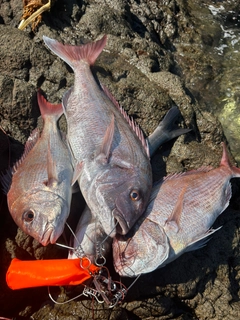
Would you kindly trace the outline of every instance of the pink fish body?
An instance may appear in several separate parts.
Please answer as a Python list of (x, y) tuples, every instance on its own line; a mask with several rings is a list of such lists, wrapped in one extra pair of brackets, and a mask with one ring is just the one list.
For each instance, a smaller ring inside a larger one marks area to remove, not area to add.
[(113, 251), (114, 265), (117, 272), (122, 276), (127, 276), (131, 277), (143, 273), (147, 273), (165, 265), (178, 257), (185, 252), (197, 249), (204, 245), (207, 241), (209, 236), (217, 230), (209, 229), (217, 217), (227, 208), (231, 195), (231, 188), (230, 179), (236, 177), (240, 177), (240, 169), (230, 165), (227, 155), (226, 147), (223, 144), (223, 154), (219, 168), (214, 169), (209, 167), (205, 167), (184, 173), (171, 175), (167, 177), (161, 182), (154, 186), (146, 213), (146, 217), (142, 224), (137, 225), (135, 234), (125, 242), (123, 239), (114, 239), (113, 246)]
[(105, 35), (101, 40), (80, 46), (63, 45), (55, 40), (44, 37), (45, 44), (56, 54), (72, 67), (75, 75), (74, 87), (67, 92), (63, 99), (63, 106), (68, 125), (68, 140), (75, 162), (75, 169), (74, 178), (78, 180), (81, 191), (94, 217), (98, 218), (105, 232), (112, 237), (117, 233), (126, 234), (145, 210), (151, 192), (152, 176), (148, 148), (145, 140), (140, 130), (127, 116), (107, 90), (98, 85), (93, 76), (90, 67), (102, 51), (106, 43)]
[(61, 104), (57, 105), (50, 105), (38, 91), (38, 99), (39, 105), (44, 122), (44, 127), (41, 136), (38, 129), (35, 129), (26, 142), (25, 149), (23, 156), (15, 165), (12, 171), (13, 174), (10, 188), (7, 194), (7, 198), (9, 210), (16, 224), (26, 233), (32, 236), (42, 244), (46, 246), (49, 242), (55, 243), (59, 236), (62, 234), (65, 222), (69, 214), (71, 198), (71, 184), (73, 173), (71, 162), (70, 154), (66, 145), (63, 141), (60, 133), (57, 127), (57, 121), (63, 112)]

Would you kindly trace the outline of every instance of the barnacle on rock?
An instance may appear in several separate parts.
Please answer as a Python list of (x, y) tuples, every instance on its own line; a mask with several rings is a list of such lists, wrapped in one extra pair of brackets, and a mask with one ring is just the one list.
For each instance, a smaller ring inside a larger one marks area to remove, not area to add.
[(26, 28), (26, 26), (30, 23), (32, 23), (32, 30), (34, 31), (38, 24), (41, 22), (42, 18), (42, 13), (45, 11), (50, 10), (53, 0), (23, 0), (23, 14), (22, 19), (19, 25), (18, 29), (22, 30)]

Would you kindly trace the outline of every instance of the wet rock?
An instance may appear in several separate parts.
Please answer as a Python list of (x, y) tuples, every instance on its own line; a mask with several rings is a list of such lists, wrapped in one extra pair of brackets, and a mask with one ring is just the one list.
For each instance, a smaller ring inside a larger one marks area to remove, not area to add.
[[(157, 1), (95, 0), (86, 2), (58, 0), (49, 12), (43, 13), (43, 20), (34, 33), (29, 26), (24, 32), (16, 29), (22, 13), (19, 1), (9, 0), (1, 3), (0, 12), (0, 42), (1, 46), (0, 69), (0, 125), (11, 138), (6, 139), (5, 134), (1, 132), (0, 141), (2, 148), (0, 152), (2, 170), (7, 168), (20, 157), (25, 142), (31, 131), (40, 123), (39, 112), (36, 101), (36, 91), (39, 86), (45, 91), (48, 99), (54, 103), (60, 102), (63, 94), (73, 83), (73, 73), (66, 64), (47, 50), (42, 42), (42, 36), (46, 35), (66, 43), (77, 44), (101, 37), (105, 33), (109, 34), (106, 48), (98, 60), (94, 69), (101, 82), (109, 88), (120, 103), (143, 129), (146, 135), (151, 133), (169, 108), (176, 103), (182, 112), (181, 126), (193, 128), (187, 135), (165, 145), (157, 152), (152, 161), (156, 179), (167, 173), (197, 168), (203, 165), (218, 166), (222, 151), (220, 144), (225, 138), (220, 124), (205, 101), (207, 97), (216, 93), (208, 90), (208, 85), (218, 72), (217, 56), (206, 56), (202, 49), (216, 44), (221, 34), (220, 24), (212, 16), (206, 6), (212, 2), (195, 0), (189, 1), (175, 0)], [(0, 198), (1, 202), (0, 249), (2, 260), (0, 272), (0, 305), (1, 315), (18, 319), (142, 319), (237, 319), (239, 314), (239, 300), (240, 256), (238, 243), (240, 223), (240, 209), (238, 203), (239, 186), (234, 183), (234, 195), (229, 209), (219, 217), (214, 227), (223, 226), (213, 237), (206, 247), (198, 251), (186, 254), (165, 267), (140, 278), (129, 291), (124, 303), (111, 310), (85, 297), (65, 304), (54, 304), (48, 296), (47, 288), (12, 291), (6, 286), (5, 275), (12, 258), (17, 257), (21, 259), (41, 259), (62, 258), (67, 256), (67, 252), (54, 246), (41, 247), (37, 242), (17, 229), (7, 209), (6, 198), (2, 193)], [(61, 303), (81, 293), (82, 287), (77, 288), (51, 288), (50, 292), (54, 299)], [(134, 279), (122, 279), (123, 283), (128, 287)], [(237, 8), (239, 3), (232, 1), (231, 9)], [(60, 126), (65, 127), (63, 118)], [(228, 1), (221, 1), (225, 6)], [(118, 278), (112, 270), (113, 277)]]

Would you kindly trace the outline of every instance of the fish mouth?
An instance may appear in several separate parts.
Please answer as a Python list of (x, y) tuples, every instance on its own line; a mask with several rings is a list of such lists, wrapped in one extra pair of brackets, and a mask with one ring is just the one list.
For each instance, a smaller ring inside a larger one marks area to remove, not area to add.
[(47, 246), (49, 243), (53, 243), (52, 244), (56, 242), (57, 238), (52, 236), (54, 235), (54, 230), (53, 226), (51, 226), (47, 228), (43, 234), (40, 240), (39, 241), (43, 246)]
[(116, 223), (117, 221), (116, 226), (116, 233), (123, 235), (126, 235), (128, 233), (129, 229), (130, 229), (128, 224), (127, 222), (116, 208), (115, 210), (114, 208), (113, 215), (114, 216)]

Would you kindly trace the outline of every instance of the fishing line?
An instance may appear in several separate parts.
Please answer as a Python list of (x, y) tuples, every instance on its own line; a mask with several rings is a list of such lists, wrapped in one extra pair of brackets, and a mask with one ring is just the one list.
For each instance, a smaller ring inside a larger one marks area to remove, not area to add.
[(106, 236), (109, 237), (110, 235), (114, 230), (119, 222), (117, 220), (113, 228), (109, 234)]
[(88, 298), (93, 297), (99, 304), (103, 304), (105, 300), (101, 299), (102, 296), (99, 291), (95, 289), (84, 285), (84, 288), (82, 293), (68, 300), (63, 302), (59, 302), (55, 300), (52, 296), (50, 292), (50, 288), (48, 285), (48, 293), (50, 300), (56, 304), (61, 305), (63, 305), (75, 300), (83, 296), (87, 297)]
[[(136, 277), (136, 278), (128, 288), (119, 281), (113, 281), (110, 275), (108, 268), (104, 267), (106, 260), (102, 253), (104, 249), (104, 244), (108, 239), (113, 231), (116, 227), (118, 223), (118, 220), (115, 224), (111, 232), (105, 237), (103, 241), (97, 241), (97, 220), (95, 223), (95, 233), (91, 241), (95, 244), (95, 248), (96, 256), (94, 260), (97, 266), (101, 267), (100, 273), (97, 275), (93, 275), (93, 287), (84, 286), (83, 292), (75, 297), (63, 302), (57, 302), (52, 296), (48, 286), (48, 293), (49, 297), (54, 303), (62, 305), (77, 299), (83, 296), (88, 297), (94, 298), (97, 302), (101, 304), (106, 303), (109, 309), (115, 307), (119, 302), (123, 301), (126, 295), (129, 290), (136, 282), (139, 278), (141, 274)], [(80, 264), (81, 268), (85, 269), (89, 269), (91, 263), (91, 259), (87, 258), (78, 239), (68, 223), (65, 223), (68, 227), (75, 239), (78, 244), (78, 248), (74, 248), (66, 245), (55, 243), (60, 246), (74, 251), (76, 255), (80, 258)], [(83, 266), (81, 258), (86, 257), (89, 263), (87, 266)], [(104, 274), (104, 269), (106, 273)], [(120, 287), (117, 286), (120, 285)]]
[(75, 300), (76, 299), (84, 295), (83, 293), (79, 294), (79, 295), (72, 298), (68, 300), (63, 302), (59, 302), (55, 300), (52, 296), (50, 292), (50, 288), (48, 285), (48, 293), (49, 297), (53, 303), (54, 302), (55, 304), (62, 305), (63, 305)]
[(79, 241), (74, 232), (68, 223), (66, 222), (67, 227), (68, 227), (77, 243), (78, 243), (78, 246), (75, 248), (71, 248), (76, 255), (77, 257), (81, 258), (85, 256), (86, 256), (86, 255)]
[(106, 249), (104, 249), (104, 244), (110, 236), (110, 235), (116, 227), (118, 223), (118, 221), (117, 220), (113, 228), (109, 234), (102, 240), (104, 241), (99, 242), (97, 239), (97, 231), (96, 233), (97, 227), (97, 219), (95, 222), (95, 242), (93, 241), (91, 242), (95, 243), (95, 249), (96, 255), (94, 259), (94, 262), (97, 266), (102, 267), (106, 264), (106, 259), (103, 254), (102, 252)]
[[(70, 246), (59, 243), (56, 242), (55, 244), (59, 246), (70, 250), (74, 250), (75, 248)], [(79, 244), (80, 246), (80, 243), (79, 243), (77, 238), (75, 234), (68, 223), (66, 221), (65, 223), (71, 232), (73, 236), (74, 236), (76, 240)]]
[(67, 222), (65, 223), (71, 232), (75, 239), (78, 243), (79, 247), (80, 245), (79, 241), (74, 232), (68, 223)]
[(70, 250), (74, 250), (74, 248), (63, 244), (59, 243), (56, 242), (55, 244), (59, 246)]
[(127, 290), (128, 292), (130, 288), (134, 285), (141, 275), (142, 274), (139, 274), (129, 287), (128, 286)]

